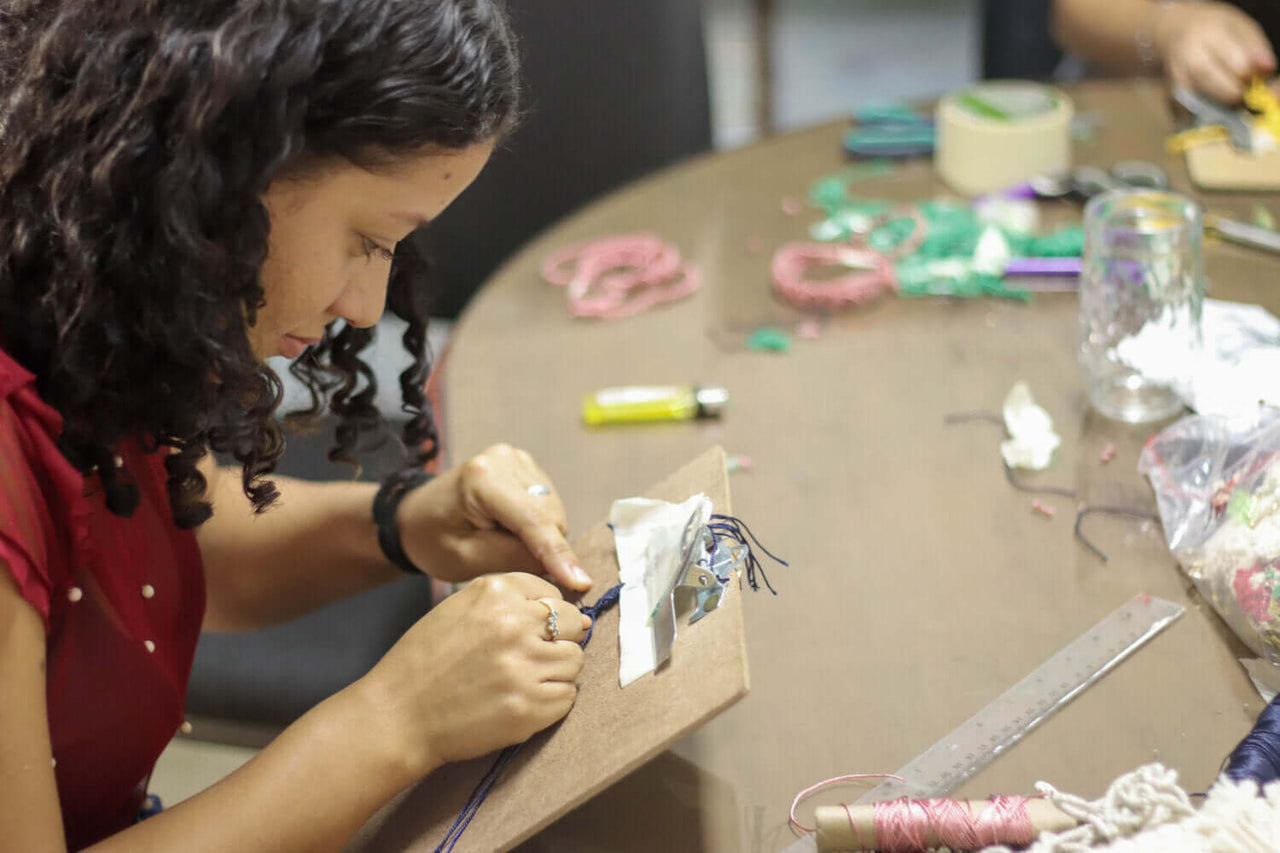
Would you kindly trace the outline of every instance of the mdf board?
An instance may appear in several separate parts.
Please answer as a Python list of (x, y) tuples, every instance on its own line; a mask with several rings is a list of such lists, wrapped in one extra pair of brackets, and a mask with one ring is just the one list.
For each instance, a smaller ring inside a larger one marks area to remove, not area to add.
[(1280, 150), (1257, 155), (1246, 154), (1236, 151), (1226, 140), (1194, 146), (1186, 151), (1186, 163), (1190, 177), (1198, 188), (1204, 190), (1218, 190), (1257, 191), (1280, 190)]
[[(528, 741), (488, 797), (454, 849), (458, 852), (504, 851), (529, 838), (643, 764), (741, 698), (747, 692), (748, 679), (740, 586), (732, 582), (718, 610), (691, 626), (681, 619), (670, 662), (623, 689), (618, 686), (618, 614), (616, 608), (600, 617), (586, 655), (576, 705), (562, 722)], [(388, 805), (363, 828), (347, 849), (348, 853), (418, 853), (434, 850), (495, 758), (490, 755), (477, 760), (444, 766)], [(718, 447), (706, 452), (646, 492), (644, 496), (678, 503), (699, 492), (711, 498), (715, 513), (731, 514), (724, 452)], [(618, 569), (611, 530), (602, 522), (572, 543), (594, 583), (590, 601), (618, 582)], [(550, 842), (559, 827), (546, 833)]]

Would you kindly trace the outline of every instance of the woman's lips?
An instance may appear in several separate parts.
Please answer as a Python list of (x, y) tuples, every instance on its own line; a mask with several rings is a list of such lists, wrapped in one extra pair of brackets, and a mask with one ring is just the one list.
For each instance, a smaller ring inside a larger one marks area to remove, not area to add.
[(287, 358), (292, 359), (299, 357), (310, 346), (320, 342), (320, 338), (304, 338), (288, 334), (281, 336), (281, 355)]

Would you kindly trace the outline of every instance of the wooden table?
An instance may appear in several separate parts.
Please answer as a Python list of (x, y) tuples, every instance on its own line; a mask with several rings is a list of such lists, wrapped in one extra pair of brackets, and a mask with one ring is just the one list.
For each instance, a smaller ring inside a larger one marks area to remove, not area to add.
[[(995, 300), (891, 299), (834, 317), (818, 340), (797, 340), (789, 355), (743, 351), (742, 338), (757, 322), (793, 323), (802, 316), (769, 298), (768, 259), (774, 245), (803, 237), (816, 212), (787, 216), (779, 200), (804, 196), (812, 180), (842, 167), (838, 124), (691, 161), (615, 193), (548, 231), (503, 267), (476, 298), (455, 331), (446, 374), (445, 424), (452, 457), (458, 461), (499, 440), (529, 449), (557, 482), (573, 524), (581, 530), (606, 516), (611, 500), (636, 493), (715, 442), (757, 464), (733, 479), (734, 510), (793, 567), (769, 572), (779, 594), (745, 596), (752, 690), (741, 703), (521, 849), (778, 851), (793, 842), (785, 817), (794, 792), (825, 777), (854, 772), (890, 772), (907, 762), (1135, 593), (1147, 592), (1188, 604), (1187, 615), (960, 789), (961, 797), (1030, 791), (1039, 778), (1081, 795), (1098, 796), (1115, 776), (1157, 759), (1177, 769), (1189, 790), (1203, 790), (1263, 705), (1235, 660), (1246, 652), (1177, 570), (1156, 524), (1097, 517), (1088, 532), (1111, 559), (1105, 565), (1072, 538), (1072, 501), (1052, 498), (1059, 515), (1047, 521), (1004, 479), (995, 425), (945, 425), (948, 412), (998, 409), (1012, 383), (1025, 379), (1065, 440), (1056, 466), (1032, 480), (1075, 488), (1082, 502), (1153, 507), (1149, 486), (1136, 471), (1137, 452), (1152, 429), (1113, 424), (1089, 410), (1076, 368), (1076, 301), (1074, 295), (1043, 295), (1027, 305)], [(618, 322), (570, 320), (562, 293), (537, 277), (544, 255), (574, 241), (636, 230), (656, 230), (702, 267), (706, 286), (690, 300)], [(1083, 86), (1073, 91), (1078, 113), (1100, 120), (1092, 139), (1077, 143), (1077, 162), (1105, 165), (1133, 157), (1166, 165), (1176, 189), (1190, 191), (1184, 167), (1162, 151), (1172, 121), (1163, 92), (1153, 84), (1128, 81)], [(712, 381), (729, 387), (733, 405), (723, 421), (592, 430), (579, 423), (580, 396), (610, 384)], [(1280, 262), (1224, 244), (1206, 250), (1212, 295), (1280, 309)], [(915, 163), (856, 188), (864, 196), (912, 200), (943, 192), (927, 163)], [(1207, 206), (1246, 216), (1261, 196), (1203, 197)], [(1051, 208), (1051, 219), (1078, 217), (1078, 208)], [(1119, 451), (1105, 467), (1098, 453), (1110, 441)], [(769, 250), (754, 255), (745, 247), (758, 238)]]

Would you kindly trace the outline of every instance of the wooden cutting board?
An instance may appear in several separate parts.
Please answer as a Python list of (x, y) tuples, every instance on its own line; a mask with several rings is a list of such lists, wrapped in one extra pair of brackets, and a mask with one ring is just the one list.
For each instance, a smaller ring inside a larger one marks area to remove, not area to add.
[(1204, 190), (1280, 191), (1280, 151), (1274, 151), (1259, 155), (1246, 154), (1236, 151), (1226, 140), (1193, 146), (1186, 151), (1186, 163), (1190, 177), (1198, 188)]

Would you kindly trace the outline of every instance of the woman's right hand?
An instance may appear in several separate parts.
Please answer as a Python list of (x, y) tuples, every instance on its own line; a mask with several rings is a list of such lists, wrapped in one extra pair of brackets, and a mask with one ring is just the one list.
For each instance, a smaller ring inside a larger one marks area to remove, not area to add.
[(1276, 58), (1266, 34), (1254, 19), (1234, 6), (1223, 2), (1198, 3), (1180, 2), (1159, 8), (1152, 33), (1154, 44), (1171, 85), (1192, 89), (1229, 106), (1240, 103), (1246, 84), (1255, 75), (1268, 75), (1276, 71)]
[[(481, 577), (439, 603), (411, 628), (360, 683), (376, 693), (400, 755), (416, 776), (426, 775), (441, 764), (475, 757), (524, 740), (567, 715), (577, 695), (576, 680), (585, 659), (580, 644), (591, 622), (549, 582), (522, 572)], [(549, 610), (543, 599), (556, 609), (560, 639), (548, 640)]]

